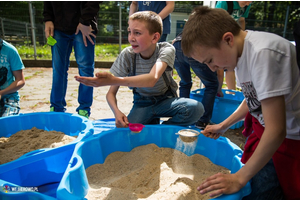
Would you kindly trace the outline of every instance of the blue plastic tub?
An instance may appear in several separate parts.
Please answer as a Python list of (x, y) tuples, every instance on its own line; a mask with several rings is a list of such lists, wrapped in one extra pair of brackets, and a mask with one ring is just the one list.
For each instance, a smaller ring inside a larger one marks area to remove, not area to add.
[(88, 119), (77, 114), (66, 113), (58, 112), (38, 112), (36, 113), (21, 114), (19, 115), (11, 116), (0, 118), (0, 126), (1, 128), (0, 133), (0, 137), (9, 137), (13, 134), (17, 132), (22, 130), (26, 130), (30, 129), (34, 127), (48, 131), (59, 131), (64, 133), (70, 136), (77, 136), (77, 139), (72, 142), (76, 142), (86, 136), (93, 133), (93, 126), (92, 121), (88, 120)]
[[(224, 96), (225, 97), (216, 97), (215, 100), (212, 117), (211, 120), (212, 122), (217, 124), (221, 122), (231, 115), (238, 107), (244, 99), (243, 93), (238, 91), (232, 90), (222, 89)], [(203, 97), (205, 88), (203, 89), (198, 89), (190, 92), (190, 98), (202, 102)], [(241, 121), (230, 127), (230, 129), (234, 129), (239, 128), (243, 126), (244, 121)], [(231, 94), (227, 92), (234, 92), (234, 94)]]
[[(142, 145), (146, 145), (152, 143), (156, 144), (158, 147), (175, 148), (178, 136), (176, 133), (186, 127), (163, 125), (148, 125), (138, 134), (133, 133), (127, 128), (118, 128), (103, 132), (86, 138), (78, 143), (75, 148), (74, 153), (63, 177), (59, 185), (57, 192), (57, 197), (60, 199), (82, 199), (87, 195), (89, 187), (87, 177), (85, 170), (89, 167), (95, 164), (103, 164), (107, 156), (112, 153), (117, 151), (128, 152), (134, 148)], [(215, 164), (223, 166), (229, 169), (233, 173), (239, 170), (242, 166), (240, 159), (243, 153), (241, 149), (223, 136), (216, 140), (208, 138), (200, 134), (198, 139), (196, 148), (193, 154), (200, 154), (207, 157)], [(249, 182), (247, 185), (238, 192), (230, 195), (223, 195), (218, 198), (224, 200), (241, 199), (251, 192), (251, 187)], [(184, 152), (184, 147), (181, 149), (177, 149), (190, 156), (187, 152)]]
[[(4, 189), (0, 191), (0, 199), (50, 199), (56, 199), (56, 190), (58, 186), (70, 160), (77, 142), (93, 134), (93, 123), (87, 119), (76, 114), (51, 112), (44, 112), (42, 113), (36, 113), (22, 114), (15, 116), (0, 118), (0, 137), (8, 137), (21, 130), (27, 130), (34, 127), (49, 131), (60, 131), (68, 135), (77, 137), (74, 141), (62, 147), (41, 149), (30, 152), (13, 161), (0, 165), (0, 187)], [(32, 188), (36, 187), (38, 188), (38, 192), (12, 192), (13, 189)]]

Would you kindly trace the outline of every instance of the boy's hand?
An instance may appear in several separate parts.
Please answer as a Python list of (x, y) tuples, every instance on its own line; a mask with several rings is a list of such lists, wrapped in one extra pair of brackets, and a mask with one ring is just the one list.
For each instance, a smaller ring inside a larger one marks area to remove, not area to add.
[(96, 38), (96, 35), (92, 33), (94, 31), (91, 26), (87, 26), (80, 23), (79, 23), (76, 30), (75, 35), (77, 35), (79, 31), (81, 31), (84, 43), (87, 48), (87, 42), (86, 38), (90, 41), (93, 46), (94, 44), (94, 43), (91, 37), (91, 36), (95, 38)]
[(94, 87), (105, 86), (110, 85), (111, 81), (110, 80), (112, 79), (113, 75), (109, 73), (105, 72), (101, 72), (103, 73), (96, 73), (96, 76), (94, 77), (89, 77), (75, 76), (75, 79), (79, 82), (87, 86)]
[(211, 192), (209, 196), (213, 198), (214, 197), (218, 195), (225, 194), (231, 194), (239, 191), (239, 190), (244, 186), (240, 184), (239, 181), (237, 174), (226, 174), (218, 173), (212, 176), (211, 176), (204, 181), (197, 189), (201, 194), (205, 194), (206, 193)]
[(215, 125), (207, 125), (205, 129), (202, 131), (201, 132), (204, 136), (215, 139), (219, 138), (222, 134), (226, 132), (227, 129), (223, 130), (221, 124), (217, 124)]
[(121, 112), (117, 114), (116, 113), (115, 119), (115, 123), (117, 128), (124, 128), (128, 127), (129, 122), (127, 117), (126, 116), (126, 115)]

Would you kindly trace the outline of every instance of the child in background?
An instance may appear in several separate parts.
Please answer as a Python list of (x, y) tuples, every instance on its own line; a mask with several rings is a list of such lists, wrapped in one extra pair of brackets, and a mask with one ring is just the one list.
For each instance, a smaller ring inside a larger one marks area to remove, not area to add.
[(23, 73), (24, 66), (16, 48), (12, 45), (5, 41), (0, 38), (0, 117), (3, 117), (13, 115), (18, 115), (20, 109), (19, 102), (20, 96), (19, 98), (18, 90), (22, 88), (25, 85), (25, 81)]
[[(224, 9), (213, 9), (206, 7), (198, 7), (193, 11), (184, 27), (182, 39), (182, 47), (184, 54), (208, 65), (212, 71), (223, 69), (236, 70), (236, 75), (243, 92), (245, 99), (233, 114), (219, 124), (207, 126), (202, 132), (205, 136), (216, 139), (235, 123), (246, 117), (245, 124), (245, 130), (248, 137), (242, 158), (242, 162), (246, 164), (236, 173), (227, 175), (219, 173), (206, 179), (198, 188), (201, 194), (209, 192), (211, 197), (221, 194), (229, 194), (237, 192), (251, 179), (252, 193), (244, 199), (282, 199), (281, 187), (283, 191), (285, 199), (300, 199), (300, 125), (300, 76), (297, 64), (295, 46), (287, 40), (275, 34), (250, 30), (244, 31)], [(281, 185), (276, 185), (276, 177)]]
[[(151, 11), (134, 12), (129, 18), (128, 25), (128, 40), (131, 46), (124, 49), (113, 64), (110, 71), (113, 75), (109, 73), (98, 73), (92, 78), (75, 76), (76, 80), (88, 86), (98, 86), (111, 85), (106, 97), (109, 104), (115, 116), (117, 127), (127, 127), (129, 123), (156, 124), (160, 123), (160, 117), (170, 118), (162, 124), (173, 124), (185, 126), (194, 124), (200, 118), (204, 112), (203, 105), (199, 102), (195, 100), (187, 98), (178, 98), (176, 91), (178, 87), (172, 77), (172, 73), (175, 56), (175, 50), (173, 46), (166, 42), (158, 43), (162, 32), (162, 21), (158, 14)], [(133, 90), (134, 100), (132, 109), (127, 117), (118, 107), (116, 95), (120, 86), (127, 86)]]

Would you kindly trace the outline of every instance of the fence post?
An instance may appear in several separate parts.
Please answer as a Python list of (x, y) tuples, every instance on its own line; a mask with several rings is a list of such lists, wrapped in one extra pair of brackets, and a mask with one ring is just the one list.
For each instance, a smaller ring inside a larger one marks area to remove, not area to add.
[(121, 52), (122, 38), (122, 17), (121, 6), (121, 2), (119, 2), (119, 54)]
[(28, 46), (29, 44), (29, 42), (27, 41), (29, 38), (28, 27), (28, 23), (26, 23), (26, 42)]
[(1, 26), (2, 30), (3, 40), (5, 39), (5, 35), (4, 28), (3, 18), (0, 18), (1, 20)]
[(29, 3), (29, 9), (30, 17), (31, 25), (32, 37), (34, 48), (34, 55), (35, 61), (37, 56), (36, 49), (36, 42), (35, 31), (35, 27), (33, 13), (32, 4), (30, 0)]
[(287, 26), (289, 14), (289, 6), (288, 4), (287, 8), (285, 22), (283, 36), (285, 38)]

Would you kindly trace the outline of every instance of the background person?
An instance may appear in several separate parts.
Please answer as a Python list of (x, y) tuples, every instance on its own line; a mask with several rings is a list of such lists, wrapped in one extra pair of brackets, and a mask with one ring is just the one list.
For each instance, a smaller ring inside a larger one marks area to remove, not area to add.
[[(51, 47), (52, 57), (53, 78), (52, 83), (52, 87), (50, 99), (50, 111), (63, 112), (66, 110), (66, 101), (65, 99), (68, 81), (68, 70), (70, 62), (70, 56), (73, 47), (80, 76), (94, 77), (94, 60), (95, 40), (98, 29), (97, 28), (97, 17), (99, 9), (99, 2), (97, 1), (84, 2), (78, 1), (73, 2), (69, 1), (54, 1), (56, 2), (44, 1), (44, 9), (45, 35), (47, 39), (50, 35), (58, 42), (53, 46)], [(93, 88), (80, 84), (78, 91), (78, 101), (79, 105), (76, 110), (78, 114), (88, 118), (90, 115), (90, 110), (93, 100)]]
[(160, 16), (163, 21), (163, 34), (162, 34), (159, 42), (162, 42), (166, 41), (168, 33), (169, 34), (170, 34), (171, 28), (171, 15), (170, 15), (173, 11), (175, 7), (175, 1), (132, 1), (130, 8), (129, 16), (135, 12), (138, 11), (152, 11), (156, 13)]
[(191, 71), (191, 67), (197, 76), (205, 86), (204, 91), (202, 102), (205, 111), (201, 118), (196, 122), (195, 126), (200, 129), (204, 129), (209, 123), (212, 117), (213, 109), (215, 100), (215, 96), (218, 94), (223, 95), (221, 88), (219, 88), (219, 84), (217, 74), (217, 72), (213, 72), (204, 64), (200, 63), (192, 58), (184, 55), (182, 51), (181, 44), (182, 32), (173, 40), (173, 45), (176, 49), (174, 66), (180, 78), (179, 87), (179, 96), (181, 97), (190, 98), (190, 91), (192, 87), (193, 81), (192, 83)]
[(20, 110), (19, 102), (20, 98), (18, 91), (25, 85), (25, 79), (23, 73), (24, 65), (19, 55), (17, 50), (14, 46), (0, 38), (0, 117), (4, 117), (12, 115), (18, 115)]

